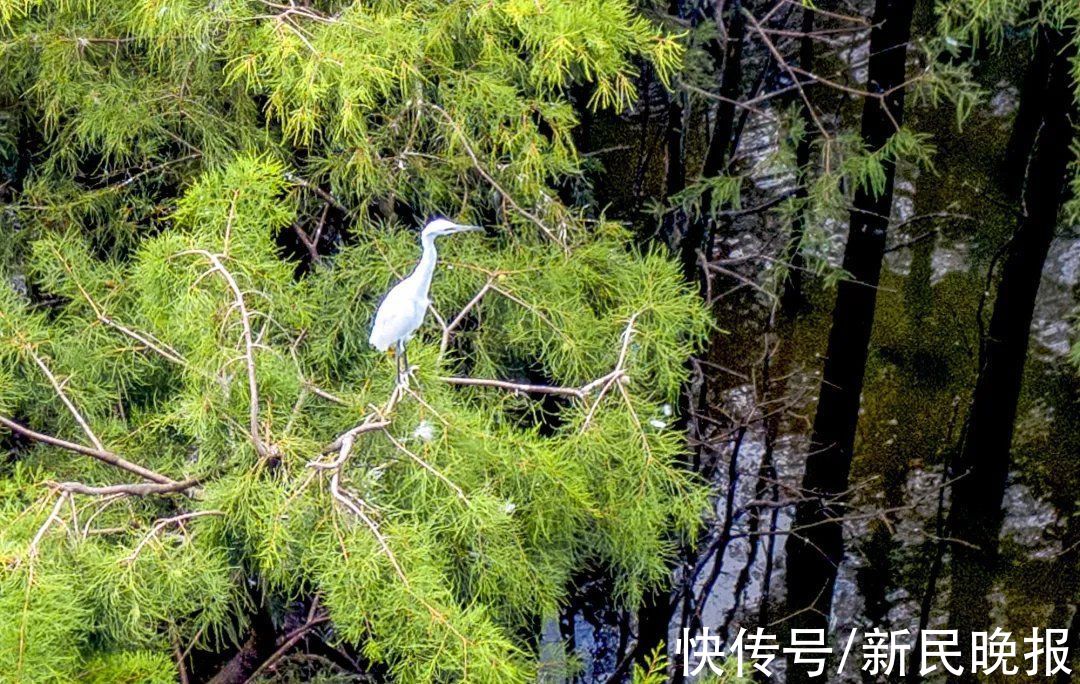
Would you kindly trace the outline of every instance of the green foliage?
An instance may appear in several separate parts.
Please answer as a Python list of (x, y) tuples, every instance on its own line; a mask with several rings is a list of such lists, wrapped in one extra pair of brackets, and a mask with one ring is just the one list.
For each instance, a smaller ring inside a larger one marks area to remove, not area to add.
[[(645, 660), (644, 664), (635, 664), (632, 673), (631, 680), (632, 684), (662, 684), (668, 681), (668, 671), (670, 664), (661, 645), (649, 653)], [(735, 657), (730, 657), (721, 663), (713, 662), (723, 674), (718, 674), (710, 668), (705, 669), (704, 674), (695, 680), (703, 684), (749, 684), (754, 681), (752, 677), (738, 675), (739, 669), (738, 663)]]
[(81, 681), (91, 684), (170, 684), (175, 681), (175, 665), (165, 654), (141, 651), (115, 651), (90, 659), (81, 675)]
[[(0, 2), (0, 161), (16, 181), (4, 211), (14, 229), (0, 250), (0, 415), (63, 441), (114, 454), (173, 481), (199, 479), (186, 493), (114, 496), (85, 490), (138, 481), (134, 474), (55, 444), (20, 440), (0, 474), (0, 675), (3, 681), (173, 681), (175, 648), (226, 651), (246, 640), (257, 603), (279, 612), (295, 599), (318, 597), (333, 636), (406, 682), (524, 682), (536, 677), (538, 656), (529, 630), (567, 601), (574, 574), (602, 568), (625, 606), (665, 583), (676, 547), (694, 537), (708, 492), (680, 463), (684, 445), (669, 416), (686, 376), (684, 361), (710, 330), (709, 315), (668, 256), (632, 248), (625, 229), (562, 204), (554, 184), (581, 170), (571, 136), (577, 118), (565, 92), (586, 83), (593, 107), (623, 108), (633, 99), (634, 63), (645, 59), (665, 81), (677, 69), (683, 48), (622, 0), (318, 2), (296, 7), (253, 1), (206, 3), (167, 0)], [(490, 225), (492, 237), (448, 238), (432, 292), (434, 313), (408, 350), (417, 370), (409, 393), (395, 393), (394, 362), (371, 349), (366, 338), (377, 301), (417, 259), (416, 235), (393, 210), (405, 206), (418, 215), (438, 210)], [(337, 224), (333, 249), (301, 275), (279, 247), (296, 227), (314, 234), (331, 211)], [(512, 381), (533, 377), (566, 390), (554, 404), (492, 386), (459, 387), (445, 376)], [(378, 417), (386, 427), (357, 434), (350, 450), (330, 449), (350, 430)], [(442, 327), (470, 307), (453, 331)]]

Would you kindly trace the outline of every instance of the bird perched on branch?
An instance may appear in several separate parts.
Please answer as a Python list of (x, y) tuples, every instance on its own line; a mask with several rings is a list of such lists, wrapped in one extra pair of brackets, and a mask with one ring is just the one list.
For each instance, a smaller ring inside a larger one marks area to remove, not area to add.
[(406, 344), (423, 322), (430, 301), (428, 296), (437, 260), (435, 241), (436, 237), (469, 231), (483, 231), (482, 227), (458, 224), (443, 218), (436, 218), (427, 223), (421, 233), (422, 257), (411, 274), (396, 285), (386, 294), (377, 311), (369, 339), (370, 344), (378, 350), (384, 352), (392, 350), (397, 352), (398, 375), (399, 383), (404, 384), (409, 370), (406, 352)]

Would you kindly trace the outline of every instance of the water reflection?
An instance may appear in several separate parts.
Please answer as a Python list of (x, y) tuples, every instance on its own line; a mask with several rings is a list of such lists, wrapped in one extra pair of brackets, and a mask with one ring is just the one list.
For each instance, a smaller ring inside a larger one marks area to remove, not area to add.
[[(833, 633), (876, 626), (892, 629), (945, 626), (949, 589), (948, 542), (940, 537), (948, 499), (943, 492), (975, 378), (981, 313), (988, 317), (987, 270), (1016, 222), (996, 195), (996, 166), (1018, 95), (1008, 80), (997, 79), (990, 107), (958, 132), (950, 113), (914, 112), (919, 128), (935, 130), (939, 152), (934, 173), (901, 169), (893, 215), (894, 226), (881, 283), (852, 474), (853, 505), (845, 531), (847, 555), (838, 575), (832, 617)], [(790, 525), (790, 508), (783, 505), (801, 481), (832, 303), (831, 290), (811, 292), (811, 309), (789, 324), (777, 324), (768, 298), (742, 287), (720, 301), (717, 314), (726, 334), (706, 358), (713, 402), (729, 424), (708, 429), (705, 437), (716, 458), (717, 527), (703, 542), (696, 589), (706, 594), (701, 604), (683, 603), (671, 624), (672, 640), (681, 624), (694, 621), (724, 635), (741, 626), (771, 625), (784, 617), (784, 532)], [(1013, 467), (1005, 497), (1001, 538), (1002, 560), (990, 599), (994, 623), (1015, 633), (1037, 626), (1066, 627), (1075, 617), (1080, 522), (1076, 515), (1076, 492), (1080, 490), (1080, 381), (1069, 357), (1080, 277), (1080, 240), (1065, 233), (1053, 245), (1039, 291), (1013, 449)], [(573, 616), (573, 641), (583, 662), (579, 682), (606, 682), (626, 637), (623, 627), (578, 613)], [(747, 258), (776, 244), (788, 226), (756, 217), (719, 236), (718, 255), (739, 260), (739, 275), (764, 282), (771, 264)], [(767, 196), (791, 186), (792, 178), (760, 163), (776, 143), (776, 121), (756, 114), (748, 120), (744, 152), (758, 190)], [(839, 220), (830, 226), (829, 256), (838, 261), (847, 224)], [(857, 668), (850, 668), (848, 681), (859, 680)]]

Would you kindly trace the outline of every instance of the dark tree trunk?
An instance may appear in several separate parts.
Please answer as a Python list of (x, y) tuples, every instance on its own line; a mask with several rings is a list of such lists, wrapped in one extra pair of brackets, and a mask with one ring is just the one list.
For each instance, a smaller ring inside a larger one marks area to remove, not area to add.
[[(791, 628), (825, 628), (830, 614), (837, 569), (843, 557), (842, 512), (833, 505), (847, 488), (861, 394), (893, 195), (895, 164), (886, 161), (886, 184), (879, 196), (860, 189), (855, 195), (843, 265), (853, 278), (839, 284), (809, 455), (802, 485), (809, 498), (797, 505), (793, 525), (800, 530), (787, 538), (787, 584), (789, 613), (793, 613)], [(863, 142), (869, 150), (879, 150), (895, 131), (894, 122), (902, 119), (906, 57), (914, 0), (878, 0), (875, 7), (870, 43), (867, 89), (872, 92), (890, 92), (886, 97), (865, 99), (861, 126)], [(788, 681), (800, 681), (805, 672), (800, 666), (793, 666)]]
[[(813, 123), (812, 114), (806, 101), (800, 97), (798, 103), (800, 117), (804, 125), (804, 133), (796, 148), (796, 187), (794, 196), (797, 204), (792, 222), (791, 234), (782, 259), (787, 266), (781, 299), (781, 308), (787, 316), (792, 317), (805, 306), (802, 281), (802, 271), (804, 263), (801, 247), (806, 227), (806, 203), (808, 196), (808, 184), (811, 170), (810, 163)], [(814, 14), (812, 8), (803, 6), (801, 29), (803, 35), (800, 41), (800, 67), (807, 72), (813, 72), (814, 42), (811, 34), (814, 29)]]
[[(723, 170), (729, 151), (735, 123), (735, 102), (738, 98), (742, 74), (742, 55), (745, 36), (745, 20), (742, 0), (727, 0), (722, 11), (714, 9), (722, 0), (713, 0), (713, 19), (720, 23), (725, 15), (729, 17), (726, 26), (726, 46), (722, 48), (719, 41), (712, 41), (708, 48), (718, 68), (722, 68), (720, 95), (725, 99), (718, 107), (715, 124), (710, 137), (701, 175), (704, 179), (715, 176)], [(701, 213), (689, 220), (680, 245), (684, 275), (689, 280), (695, 280), (697, 273), (698, 252), (702, 249), (710, 219), (708, 213), (712, 198), (707, 192), (701, 202)]]
[[(669, 95), (664, 145), (665, 153), (665, 199), (669, 199), (684, 190), (686, 186), (685, 149), (686, 118), (684, 105), (685, 97), (682, 93), (674, 92)], [(664, 217), (662, 228), (662, 234), (665, 239), (672, 240), (669, 244), (676, 244), (673, 240), (685, 230), (686, 219), (685, 214), (681, 207), (672, 207)]]
[(1043, 93), (1046, 87), (1046, 81), (1037, 77), (1048, 74), (1054, 60), (1051, 46), (1045, 40), (1037, 40), (1032, 60), (1028, 66), (1028, 74), (1037, 76), (1033, 81), (1029, 78), (1025, 78), (1019, 104), (1017, 109), (1000, 176), (1002, 187), (1010, 198), (1018, 200), (1022, 191), (1029, 158), (1033, 148), (1041, 120), (1045, 113), (1043, 106)]
[[(1073, 100), (1070, 78), (1071, 42), (1062, 33), (1045, 28), (1040, 30), (1039, 52), (1052, 56), (1047, 70), (1036, 58), (1028, 75), (1030, 108), (1037, 111), (1036, 133), (1023, 163), (1026, 173), (1023, 179), (1022, 205), (1025, 213), (1008, 245), (989, 327), (981, 346), (979, 370), (961, 452), (956, 465), (949, 522), (951, 536), (966, 543), (952, 546), (952, 590), (949, 603), (950, 627), (965, 632), (989, 627), (989, 595), (998, 559), (998, 539), (1002, 522), (1002, 504), (1011, 462), (1011, 443), (1035, 302), (1047, 253), (1054, 236), (1071, 152)], [(956, 681), (976, 681), (965, 676)]]

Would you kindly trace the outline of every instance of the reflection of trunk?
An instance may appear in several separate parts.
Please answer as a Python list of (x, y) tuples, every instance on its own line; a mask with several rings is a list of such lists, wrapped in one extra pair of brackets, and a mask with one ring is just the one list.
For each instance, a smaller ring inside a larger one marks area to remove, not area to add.
[[(788, 609), (793, 627), (825, 628), (830, 613), (837, 568), (843, 557), (842, 525), (829, 499), (835, 499), (847, 488), (862, 387), (893, 193), (894, 163), (885, 162), (886, 182), (881, 195), (860, 190), (855, 195), (843, 265), (852, 278), (839, 284), (823, 377), (803, 486), (810, 498), (797, 505), (793, 526), (799, 529), (787, 539), (787, 568)], [(890, 91), (885, 98), (866, 98), (863, 109), (862, 136), (868, 150), (879, 150), (895, 130), (891, 118), (899, 122), (902, 116), (906, 51), (914, 0), (878, 0), (875, 7), (868, 68), (868, 89), (875, 92)], [(793, 666), (789, 678), (794, 682), (806, 673), (802, 666)]]
[(1069, 75), (1071, 54), (1070, 43), (1060, 32), (1045, 29), (1040, 32), (1040, 48), (1053, 56), (1049, 68), (1028, 73), (1029, 93), (1039, 111), (1037, 133), (1025, 162), (1022, 204), (1026, 211), (1008, 245), (989, 328), (981, 346), (979, 369), (963, 445), (956, 467), (957, 482), (953, 487), (950, 526), (951, 536), (966, 543), (953, 545), (952, 592), (949, 605), (950, 627), (966, 631), (989, 627), (988, 596), (998, 558), (998, 541), (1002, 520), (1002, 504), (1009, 469), (1012, 436), (1035, 301), (1044, 264), (1054, 233), (1070, 153), (1072, 97)]
[(775, 455), (781, 432), (781, 426), (788, 410), (789, 381), (794, 360), (795, 344), (792, 320), (787, 317), (780, 318), (774, 313), (764, 334), (766, 352), (761, 371), (761, 396), (758, 402), (759, 410), (763, 411), (764, 449), (758, 468), (753, 497), (757, 505), (750, 508), (747, 540), (749, 547), (746, 561), (736, 580), (731, 608), (726, 615), (721, 632), (726, 638), (740, 608), (748, 607), (749, 600), (746, 596), (759, 553), (764, 553), (764, 567), (761, 577), (758, 611), (758, 625), (768, 625), (769, 605), (771, 590), (775, 533), (780, 506), (774, 505), (780, 497)]
[[(803, 307), (805, 302), (802, 286), (804, 260), (801, 249), (806, 227), (806, 205), (810, 172), (811, 136), (814, 124), (811, 113), (805, 99), (799, 97), (799, 115), (803, 125), (804, 133), (796, 148), (796, 184), (795, 195), (796, 207), (790, 237), (784, 253), (783, 262), (788, 265), (780, 304), (788, 315), (793, 314)], [(802, 10), (802, 36), (800, 44), (800, 68), (807, 72), (813, 72), (814, 43), (811, 34), (814, 27), (814, 14), (810, 7), (804, 6)]]
[[(715, 124), (712, 131), (701, 175), (702, 179), (718, 175), (722, 171), (727, 158), (735, 122), (735, 102), (738, 96), (742, 73), (742, 53), (745, 34), (745, 18), (743, 14), (741, 0), (728, 0), (724, 11), (731, 17), (726, 26), (727, 38), (725, 51), (721, 54), (719, 48), (711, 49), (719, 69), (721, 59), (723, 66), (719, 94), (725, 99), (718, 107)], [(709, 192), (702, 198), (700, 214), (689, 221), (681, 243), (681, 258), (685, 277), (689, 280), (694, 280), (697, 273), (698, 250), (702, 249), (709, 219), (708, 212), (712, 200)], [(724, 21), (721, 13), (716, 19), (718, 23)], [(722, 0), (713, 0), (714, 6), (719, 5)]]

